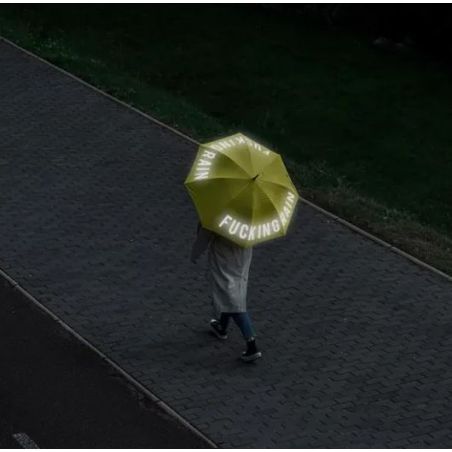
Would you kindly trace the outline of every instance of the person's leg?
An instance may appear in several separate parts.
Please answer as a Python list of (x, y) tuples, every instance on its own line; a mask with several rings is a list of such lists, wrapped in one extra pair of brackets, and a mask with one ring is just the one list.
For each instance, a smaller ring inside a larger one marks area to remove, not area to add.
[(255, 337), (256, 335), (253, 328), (249, 314), (246, 312), (241, 313), (235, 313), (232, 315), (234, 320), (239, 327), (246, 342), (247, 349), (242, 353), (241, 358), (242, 360), (247, 362), (256, 360), (262, 356), (261, 352), (257, 348)]
[(240, 329), (242, 334), (246, 341), (252, 340), (256, 336), (248, 312), (241, 312), (237, 313), (231, 314), (235, 322)]
[(213, 333), (220, 339), (227, 339), (227, 328), (229, 323), (230, 315), (229, 313), (221, 313), (219, 319), (212, 319), (210, 323), (210, 326)]
[(225, 331), (226, 331), (229, 324), (229, 322), (231, 315), (230, 313), (223, 313), (225, 312), (221, 313), (219, 321), (221, 328)]

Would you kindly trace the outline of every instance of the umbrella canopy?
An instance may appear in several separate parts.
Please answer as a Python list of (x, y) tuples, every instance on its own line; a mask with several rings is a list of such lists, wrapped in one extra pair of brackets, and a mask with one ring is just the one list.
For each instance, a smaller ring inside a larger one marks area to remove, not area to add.
[(247, 247), (285, 235), (299, 197), (298, 193), (287, 172), (281, 156), (241, 133), (237, 133), (231, 136), (200, 145), (195, 161), (184, 183), (193, 201), (203, 227), (223, 236), (243, 247)]

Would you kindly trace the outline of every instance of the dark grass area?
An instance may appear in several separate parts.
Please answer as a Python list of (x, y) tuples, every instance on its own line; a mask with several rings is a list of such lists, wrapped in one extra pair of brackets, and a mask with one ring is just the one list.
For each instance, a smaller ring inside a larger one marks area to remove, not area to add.
[(302, 194), (387, 240), (447, 271), (452, 272), (451, 242), (452, 226), (452, 131), (452, 76), (436, 62), (415, 53), (385, 53), (371, 46), (368, 37), (304, 23), (300, 17), (280, 14), (258, 5), (82, 5), (0, 6), (0, 34), (203, 142), (238, 130), (248, 133), (286, 156), (289, 169), (304, 188)]

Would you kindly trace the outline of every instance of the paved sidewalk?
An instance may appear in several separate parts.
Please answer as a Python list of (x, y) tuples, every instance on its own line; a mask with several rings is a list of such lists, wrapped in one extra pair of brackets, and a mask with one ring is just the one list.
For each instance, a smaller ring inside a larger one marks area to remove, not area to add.
[(222, 447), (452, 447), (452, 283), (356, 233), (304, 204), (298, 210), (289, 237), (256, 248), (250, 274), (249, 303), (257, 328), (264, 357), (257, 365), (245, 365), (236, 360), (243, 346), (236, 331), (227, 343), (218, 343), (205, 332), (210, 312), (205, 260), (195, 267), (188, 259), (198, 220), (183, 183), (197, 149), (193, 144), (12, 47), (0, 41), (0, 267), (47, 306)]

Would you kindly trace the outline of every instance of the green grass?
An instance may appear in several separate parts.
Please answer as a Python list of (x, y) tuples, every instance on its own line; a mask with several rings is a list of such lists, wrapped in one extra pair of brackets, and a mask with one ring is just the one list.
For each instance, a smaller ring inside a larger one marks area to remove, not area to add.
[(387, 54), (373, 48), (366, 37), (305, 24), (297, 17), (285, 17), (252, 5), (78, 5), (0, 6), (0, 34), (12, 40), (84, 79), (201, 141), (207, 141), (239, 130), (249, 134), (284, 155), (290, 171), (303, 188), (301, 194), (447, 272), (452, 273), (452, 130), (452, 85), (450, 75), (436, 63), (416, 54)]

